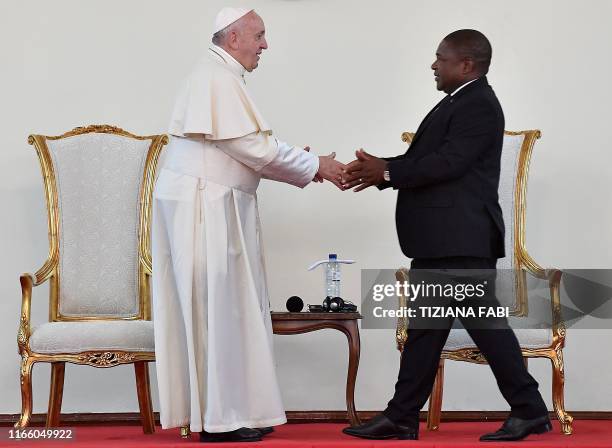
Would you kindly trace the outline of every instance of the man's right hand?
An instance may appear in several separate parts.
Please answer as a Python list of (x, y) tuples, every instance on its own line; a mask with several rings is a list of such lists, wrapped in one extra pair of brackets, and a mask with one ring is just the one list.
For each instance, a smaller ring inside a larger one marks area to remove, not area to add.
[(332, 152), (329, 156), (319, 156), (319, 170), (316, 175), (333, 183), (341, 190), (343, 190), (342, 181), (342, 177), (344, 170), (347, 167), (343, 164), (335, 160), (336, 152)]

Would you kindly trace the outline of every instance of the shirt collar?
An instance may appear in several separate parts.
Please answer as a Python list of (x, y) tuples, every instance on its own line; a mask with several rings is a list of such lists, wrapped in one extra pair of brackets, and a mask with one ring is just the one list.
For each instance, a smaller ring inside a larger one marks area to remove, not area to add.
[(463, 84), (453, 91), (450, 95), (451, 97), (458, 93), (459, 91), (468, 85), (476, 81), (481, 78), (477, 78), (472, 80), (471, 80)]
[(230, 71), (244, 80), (244, 76), (246, 69), (233, 57), (222, 48), (214, 44), (209, 45), (209, 53), (214, 57), (219, 60), (223, 61), (227, 66)]

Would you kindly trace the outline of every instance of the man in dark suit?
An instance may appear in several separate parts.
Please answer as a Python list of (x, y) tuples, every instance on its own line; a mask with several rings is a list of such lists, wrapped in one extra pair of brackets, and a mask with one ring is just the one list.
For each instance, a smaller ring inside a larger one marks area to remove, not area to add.
[[(431, 65), (438, 89), (448, 94), (422, 121), (406, 154), (390, 158), (377, 158), (361, 150), (357, 151), (357, 159), (348, 166), (343, 181), (346, 189), (355, 187), (356, 192), (373, 185), (381, 190), (390, 187), (398, 190), (396, 217), (397, 232), (403, 253), (412, 259), (411, 271), (417, 274), (426, 270), (494, 270), (498, 258), (504, 257), (504, 223), (498, 197), (501, 152), (503, 142), (504, 118), (501, 106), (486, 78), (492, 54), (490, 43), (482, 33), (474, 30), (458, 30), (446, 36), (437, 49), (435, 62)], [(510, 415), (498, 431), (481, 437), (482, 441), (505, 440), (519, 440), (533, 433), (542, 433), (551, 430), (547, 409), (538, 390), (538, 385), (524, 365), (518, 341), (505, 319), (481, 319), (477, 325), (466, 325), (467, 319), (462, 322), (490, 365), (502, 394), (511, 406)], [(442, 327), (423, 326), (410, 329), (404, 350), (394, 395), (385, 411), (363, 425), (344, 429), (346, 434), (364, 438), (377, 439), (389, 438), (418, 439), (418, 413), (431, 393), (441, 353), (453, 322), (452, 318), (443, 321)]]

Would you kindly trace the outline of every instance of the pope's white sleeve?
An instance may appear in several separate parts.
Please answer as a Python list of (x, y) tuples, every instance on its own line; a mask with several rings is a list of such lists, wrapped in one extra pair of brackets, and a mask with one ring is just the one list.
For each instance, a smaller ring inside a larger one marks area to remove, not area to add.
[(266, 134), (258, 132), (254, 132), (242, 137), (213, 141), (214, 145), (229, 156), (256, 171), (260, 171), (265, 166), (271, 162), (278, 154), (278, 148), (273, 138)]
[(287, 183), (302, 188), (312, 181), (319, 169), (319, 160), (317, 156), (297, 147), (291, 146), (265, 133), (255, 132), (239, 138), (220, 140), (213, 142), (217, 147), (231, 157), (248, 166), (252, 169), (261, 173), (263, 177), (273, 180)]
[(261, 173), (265, 178), (281, 182), (285, 182), (298, 187), (303, 188), (312, 181), (319, 169), (319, 157), (306, 151), (302, 148), (290, 145), (273, 137), (269, 137), (276, 143), (278, 150), (276, 157), (270, 161), (267, 165), (262, 168)]

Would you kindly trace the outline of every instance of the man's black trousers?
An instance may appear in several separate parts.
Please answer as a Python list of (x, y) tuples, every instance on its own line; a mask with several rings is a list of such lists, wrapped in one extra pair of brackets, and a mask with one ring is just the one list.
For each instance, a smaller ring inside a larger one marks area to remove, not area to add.
[[(526, 419), (538, 417), (547, 413), (547, 409), (538, 390), (538, 384), (528, 372), (523, 360), (517, 338), (505, 319), (495, 319), (461, 320), (469, 334), (486, 359), (497, 381), (498, 387), (511, 408), (511, 416)], [(436, 319), (435, 327), (423, 325), (419, 328), (412, 328), (409, 323), (408, 338), (403, 350), (398, 378), (394, 395), (383, 413), (395, 423), (418, 427), (418, 414), (430, 395), (436, 375), (441, 353), (450, 331), (454, 318)], [(494, 270), (497, 262), (496, 258), (462, 257), (448, 257), (432, 259), (413, 259), (411, 264), (410, 281), (421, 278), (419, 272), (454, 270)], [(497, 300), (494, 295), (486, 302), (496, 304)], [(480, 394), (481, 390), (471, 390), (465, 394)], [(492, 284), (494, 292), (494, 276)]]

